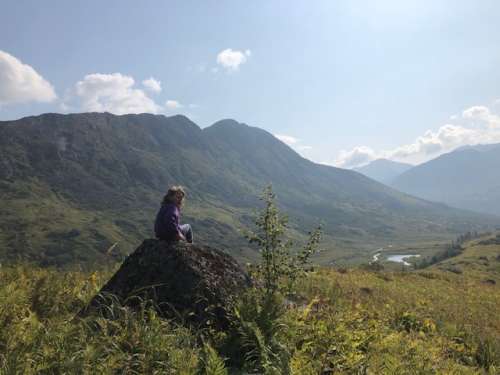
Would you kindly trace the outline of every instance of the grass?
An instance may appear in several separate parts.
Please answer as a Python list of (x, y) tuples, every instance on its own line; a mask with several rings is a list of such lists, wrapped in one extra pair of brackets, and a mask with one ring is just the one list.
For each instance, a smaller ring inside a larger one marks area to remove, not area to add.
[(432, 267), (432, 269), (436, 269), (444, 271), (457, 271), (472, 279), (479, 280), (484, 283), (491, 279), (490, 283), (494, 282), (500, 285), (500, 245), (491, 240), (495, 239), (497, 235), (493, 234), (469, 242), (466, 247), (465, 251), (459, 255), (453, 258), (447, 259)]
[[(249, 369), (258, 357), (267, 361), (265, 373), (284, 373), (274, 361), (285, 363), (290, 374), (497, 374), (500, 367), (500, 285), (483, 280), (498, 280), (500, 245), (479, 245), (479, 239), (468, 244), (462, 254), (424, 270), (401, 272), (319, 268), (301, 281), (296, 295), (289, 300), (275, 327), (271, 326), (272, 337), (266, 339), (264, 328), (252, 320), (257, 311), (253, 303), (242, 303), (237, 328), (247, 334), (245, 345), (241, 344), (239, 366), (226, 359), (230, 334), (226, 332), (202, 332), (186, 329), (177, 323), (163, 319), (147, 308), (134, 312), (117, 304), (113, 306), (114, 320), (95, 317), (84, 320), (73, 319), (75, 315), (111, 275), (111, 270), (91, 273), (40, 268), (26, 264), (0, 268), (0, 374), (117, 373), (155, 373), (192, 374), (241, 373), (241, 369)], [(460, 265), (464, 271), (459, 274), (446, 269), (451, 265)]]
[[(322, 270), (306, 281), (302, 289), (309, 300), (316, 298), (318, 309), (327, 311), (328, 320), (338, 315), (336, 321), (340, 326), (331, 323), (334, 330), (346, 325), (343, 339), (348, 345), (351, 340), (360, 341), (369, 347), (357, 352), (358, 359), (351, 364), (359, 363), (382, 372), (384, 361), (396, 364), (400, 373), (424, 373), (431, 370), (441, 374), (453, 370), (473, 373), (480, 370), (467, 369), (475, 364), (475, 358), (481, 342), (488, 342), (494, 350), (498, 365), (500, 344), (500, 318), (497, 313), (500, 306), (500, 290), (496, 287), (487, 287), (479, 281), (452, 274), (425, 271), (400, 273), (388, 272), (369, 272), (361, 270), (351, 270), (344, 273), (328, 270)], [(331, 345), (340, 345), (333, 341)], [(421, 367), (424, 363), (427, 368)]]
[(62, 272), (25, 266), (19, 266), (1, 271), (0, 308), (0, 374), (57, 374), (61, 373), (112, 374), (118, 372), (135, 374), (154, 373), (167, 373), (192, 374), (197, 367), (199, 350), (196, 346), (195, 336), (186, 329), (161, 319), (151, 310), (145, 309), (140, 312), (133, 312), (120, 306), (113, 306), (115, 319), (109, 320), (98, 317), (86, 320), (73, 320), (74, 316), (90, 297), (98, 291), (98, 287), (103, 281), (101, 273)]

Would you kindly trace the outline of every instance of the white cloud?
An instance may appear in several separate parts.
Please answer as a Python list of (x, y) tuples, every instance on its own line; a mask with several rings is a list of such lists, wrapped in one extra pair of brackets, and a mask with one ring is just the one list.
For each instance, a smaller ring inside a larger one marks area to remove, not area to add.
[(473, 121), (477, 126), (477, 120), (485, 124), (490, 128), (500, 127), (500, 116), (493, 113), (491, 111), (488, 107), (482, 106), (474, 106), (462, 112), (462, 117), (465, 119), (469, 119)]
[(105, 112), (109, 112), (117, 114), (136, 113), (144, 113), (142, 112), (156, 113), (160, 112), (162, 108), (149, 98), (143, 90), (134, 88), (135, 82), (133, 78), (119, 73), (105, 74), (96, 73), (87, 75), (80, 81), (75, 84), (75, 91), (76, 95), (81, 101), (81, 109), (85, 111)]
[(299, 141), (298, 139), (292, 136), (279, 134), (275, 134), (274, 136), (284, 143), (290, 146), (292, 146), (298, 143)]
[(474, 106), (467, 109), (462, 112), (462, 116), (465, 118), (480, 118), (485, 116), (489, 116), (490, 112), (488, 108), (484, 106)]
[(165, 106), (169, 109), (176, 109), (181, 108), (184, 106), (177, 101), (175, 100), (167, 100), (165, 104)]
[(159, 93), (162, 91), (161, 82), (152, 77), (148, 78), (150, 79), (144, 80), (142, 82), (143, 86), (151, 91), (155, 93)]
[(468, 128), (458, 125), (447, 124), (434, 131), (427, 131), (424, 136), (418, 137), (414, 143), (402, 146), (395, 149), (388, 153), (388, 157), (395, 159), (406, 159), (410, 157), (419, 156), (426, 160), (430, 156), (449, 151), (459, 146), (476, 143), (480, 140), (484, 138), (481, 130)]
[(446, 124), (442, 126), (435, 131), (429, 130), (419, 137), (412, 143), (400, 146), (391, 150), (375, 151), (365, 146), (358, 146), (349, 151), (341, 151), (335, 162), (336, 166), (347, 168), (357, 167), (379, 158), (384, 158), (413, 163), (418, 163), (426, 161), (461, 146), (479, 144), (500, 143), (500, 115), (493, 113), (487, 106), (473, 106), (463, 111), (461, 117), (456, 116), (452, 119), (460, 124)]
[(216, 59), (217, 63), (224, 67), (228, 71), (236, 71), (239, 69), (240, 65), (244, 64), (251, 55), (251, 51), (247, 49), (243, 52), (244, 51), (233, 50), (229, 48), (222, 51), (218, 54)]
[(15, 57), (1, 50), (0, 51), (0, 105), (34, 101), (39, 102), (50, 102), (56, 99), (57, 96), (52, 85), (46, 80), (30, 66), (23, 63)]
[(275, 137), (292, 148), (296, 151), (300, 153), (302, 152), (300, 151), (307, 151), (312, 149), (312, 147), (307, 145), (303, 145), (301, 140), (295, 137), (289, 135), (279, 134), (274, 134)]
[(377, 159), (377, 153), (369, 147), (363, 146), (358, 146), (349, 151), (343, 150), (339, 153), (339, 155), (334, 164), (339, 167), (346, 168), (352, 168), (366, 164), (373, 160)]

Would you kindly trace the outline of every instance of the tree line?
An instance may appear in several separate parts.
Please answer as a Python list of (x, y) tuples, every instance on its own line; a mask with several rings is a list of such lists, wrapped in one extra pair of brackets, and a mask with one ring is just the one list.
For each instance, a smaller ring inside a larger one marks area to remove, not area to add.
[(445, 250), (434, 255), (423, 259), (415, 265), (415, 268), (420, 269), (425, 268), (449, 258), (454, 257), (461, 254), (465, 250), (464, 243), (482, 236), (476, 231), (469, 231), (459, 236), (449, 244), (447, 244)]

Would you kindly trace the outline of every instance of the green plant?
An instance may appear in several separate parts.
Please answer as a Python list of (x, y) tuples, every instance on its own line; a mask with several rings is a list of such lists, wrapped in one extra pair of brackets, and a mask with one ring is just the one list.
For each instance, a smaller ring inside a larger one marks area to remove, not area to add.
[(290, 356), (290, 351), (281, 338), (281, 335), (288, 327), (283, 323), (282, 318), (284, 312), (282, 299), (277, 295), (268, 296), (263, 299), (255, 290), (247, 292), (241, 299), (234, 311), (233, 323), (234, 331), (236, 335), (236, 342), (239, 349), (237, 356), (240, 356), (244, 361), (242, 366), (246, 371), (262, 373), (267, 375), (276, 374), (281, 374), (285, 375), (290, 373), (290, 368), (289, 364)]
[(495, 357), (494, 349), (490, 340), (486, 339), (484, 340), (480, 340), (475, 353), (475, 359), (478, 365), (486, 370), (490, 370), (490, 368), (494, 365)]
[(201, 375), (227, 375), (228, 373), (226, 368), (224, 359), (221, 358), (216, 350), (209, 344), (205, 342), (203, 349), (200, 362), (201, 366), (199, 373)]
[(292, 253), (293, 242), (285, 238), (287, 228), (288, 220), (287, 216), (281, 214), (275, 202), (276, 196), (272, 189), (271, 184), (264, 189), (260, 199), (264, 202), (265, 207), (258, 215), (255, 222), (256, 226), (256, 231), (247, 234), (250, 243), (256, 244), (259, 248), (261, 256), (260, 262), (253, 266), (252, 271), (255, 278), (262, 283), (266, 296), (274, 295), (277, 292), (290, 292), (298, 278), (304, 274), (305, 267), (309, 262), (312, 255), (316, 252), (321, 236), (321, 226), (309, 233), (309, 238), (305, 246), (301, 248), (298, 252)]
[(250, 242), (258, 245), (261, 256), (260, 262), (251, 267), (251, 273), (254, 279), (254, 287), (241, 297), (233, 313), (233, 335), (230, 341), (233, 349), (232, 358), (243, 359), (243, 368), (248, 371), (266, 374), (290, 374), (290, 351), (286, 344), (280, 338), (281, 333), (288, 328), (283, 322), (284, 308), (283, 293), (290, 294), (299, 278), (305, 274), (305, 268), (317, 248), (322, 230), (318, 228), (310, 233), (308, 241), (298, 252), (292, 253), (293, 243), (285, 238), (287, 226), (287, 217), (281, 214), (275, 203), (276, 196), (273, 192), (270, 185), (264, 189), (261, 199), (265, 204), (264, 208), (258, 215), (256, 221), (257, 232), (246, 235)]

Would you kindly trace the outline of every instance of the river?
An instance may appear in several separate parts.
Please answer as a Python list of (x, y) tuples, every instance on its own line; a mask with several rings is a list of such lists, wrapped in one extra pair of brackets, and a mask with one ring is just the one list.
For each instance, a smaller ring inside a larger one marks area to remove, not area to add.
[(406, 260), (410, 258), (416, 258), (420, 257), (420, 254), (408, 254), (406, 255), (392, 255), (387, 258), (388, 261), (399, 263), (403, 263), (405, 266), (409, 266), (412, 265), (408, 262)]
[[(410, 258), (415, 257), (417, 258), (421, 256), (420, 254), (398, 254), (396, 255), (390, 255), (387, 257), (387, 261), (395, 262), (397, 263), (401, 263), (406, 266), (410, 266), (411, 265), (409, 262), (405, 261)], [(385, 248), (379, 248), (373, 256), (372, 261), (369, 263), (374, 263), (379, 261), (381, 256), (384, 249)]]

